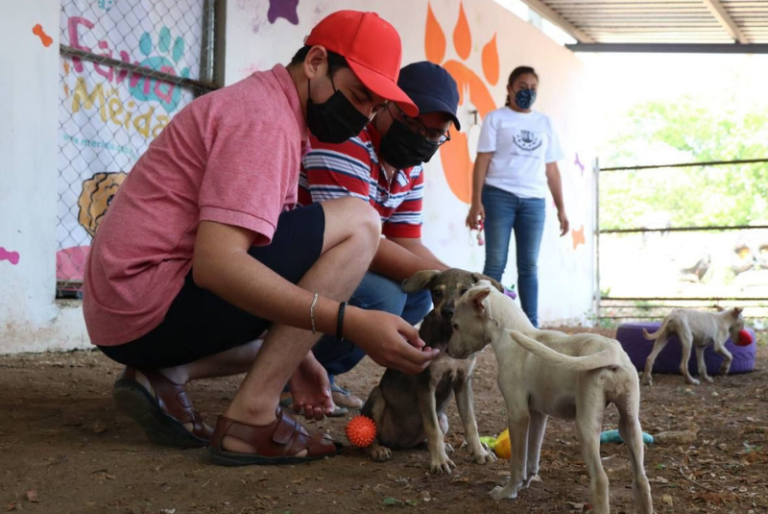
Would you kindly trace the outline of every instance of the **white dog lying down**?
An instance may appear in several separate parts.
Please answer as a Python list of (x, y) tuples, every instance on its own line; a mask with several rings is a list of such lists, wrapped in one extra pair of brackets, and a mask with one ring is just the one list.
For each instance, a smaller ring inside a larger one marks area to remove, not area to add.
[(733, 341), (739, 341), (739, 333), (744, 327), (743, 309), (738, 307), (715, 313), (684, 309), (674, 309), (666, 316), (658, 330), (650, 335), (644, 328), (644, 337), (649, 340), (655, 340), (654, 347), (646, 362), (644, 370), (644, 381), (646, 385), (652, 385), (652, 368), (657, 357), (667, 344), (669, 336), (677, 335), (682, 347), (682, 357), (679, 370), (689, 384), (697, 385), (701, 382), (690, 375), (688, 365), (692, 349), (695, 345), (699, 375), (710, 384), (714, 380), (708, 375), (705, 360), (705, 350), (707, 346), (714, 345), (714, 351), (724, 357), (719, 373), (722, 377), (728, 374), (733, 358), (732, 354), (724, 347), (729, 335)]
[(616, 404), (620, 415), (619, 431), (627, 446), (634, 476), (633, 490), (636, 509), (639, 514), (653, 514), (650, 486), (644, 470), (644, 450), (639, 419), (639, 383), (637, 371), (617, 341), (594, 334), (567, 335), (562, 332), (536, 330), (515, 302), (482, 280), (458, 300), (452, 320), (454, 331), (447, 353), (453, 358), (466, 358), (492, 343), (498, 362), (498, 384), (506, 403), (511, 445), (511, 478), (505, 487), (497, 487), (489, 493), (494, 499), (516, 498), (519, 490), (538, 479), (540, 449), (548, 416), (576, 421), (576, 428), (591, 480), (591, 490), (595, 514), (610, 514), (608, 480), (601, 463), (600, 438), (604, 408), (611, 403)]

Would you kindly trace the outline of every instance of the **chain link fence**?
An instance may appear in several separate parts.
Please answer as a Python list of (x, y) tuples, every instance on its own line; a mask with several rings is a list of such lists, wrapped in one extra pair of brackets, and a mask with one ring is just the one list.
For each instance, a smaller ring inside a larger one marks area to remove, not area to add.
[(60, 20), (61, 41), (60, 56), (57, 256), (57, 298), (81, 298), (84, 266), (91, 242), (114, 195), (135, 163), (151, 142), (177, 113), (196, 97), (214, 89), (215, 0), (62, 0)]

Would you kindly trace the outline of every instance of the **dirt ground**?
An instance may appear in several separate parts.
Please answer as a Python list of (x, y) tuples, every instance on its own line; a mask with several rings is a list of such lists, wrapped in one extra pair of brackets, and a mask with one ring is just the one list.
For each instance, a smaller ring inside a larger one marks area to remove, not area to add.
[[(114, 408), (110, 388), (120, 368), (97, 352), (76, 352), (67, 354), (28, 355), (0, 358), (0, 510), (48, 513), (238, 513), (336, 513), (385, 511), (462, 513), (501, 512), (538, 513), (575, 513), (589, 510), (589, 484), (572, 423), (551, 419), (542, 451), (541, 481), (521, 493), (518, 500), (496, 503), (485, 494), (507, 478), (507, 460), (481, 467), (472, 463), (461, 446), (461, 427), (454, 405), (450, 409), (451, 430), (448, 439), (458, 449), (453, 458), (459, 469), (450, 476), (432, 476), (427, 472), (428, 456), (425, 450), (396, 452), (391, 462), (380, 464), (368, 461), (359, 450), (348, 448), (341, 456), (313, 464), (287, 467), (220, 468), (207, 462), (205, 450), (178, 450), (151, 445), (133, 422)], [(652, 486), (656, 513), (768, 513), (768, 453), (766, 421), (768, 346), (759, 347), (757, 372), (716, 379), (714, 384), (688, 388), (679, 375), (656, 375), (654, 388), (643, 388), (641, 419), (645, 432), (700, 429), (693, 445), (648, 445), (645, 464)], [(480, 355), (474, 379), (477, 420), (483, 435), (498, 434), (504, 427), (504, 404), (495, 384), (496, 364), (491, 349)], [(634, 513), (627, 453), (622, 445), (609, 444), (602, 446), (603, 462), (610, 478), (612, 513)], [(195, 404), (210, 423), (222, 412), (240, 381), (236, 378), (208, 380), (189, 386)], [(364, 395), (376, 384), (382, 370), (368, 360), (339, 382)], [(343, 441), (344, 418), (309, 424), (312, 429), (323, 428)], [(616, 412), (612, 406), (606, 413), (604, 429), (615, 428)]]

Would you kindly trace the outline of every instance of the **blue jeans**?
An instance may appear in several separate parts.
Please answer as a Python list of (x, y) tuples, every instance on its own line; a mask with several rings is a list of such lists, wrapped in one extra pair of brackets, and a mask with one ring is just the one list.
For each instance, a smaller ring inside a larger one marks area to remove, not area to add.
[[(360, 284), (349, 300), (349, 304), (367, 310), (379, 310), (401, 316), (404, 320), (413, 325), (419, 323), (431, 309), (431, 296), (427, 290), (422, 290), (409, 294), (403, 292), (399, 283), (372, 272), (367, 272)], [(314, 347), (313, 352), (315, 356), (328, 372), (332, 384), (334, 375), (341, 374), (349, 371), (361, 361), (365, 355), (364, 351), (350, 341), (339, 341), (336, 337), (327, 335), (322, 337)]]
[(485, 212), (485, 226), (486, 254), (484, 274), (500, 282), (507, 264), (511, 235), (514, 230), (517, 253), (517, 267), (518, 273), (517, 288), (523, 310), (533, 325), (538, 327), (538, 285), (537, 266), (545, 219), (545, 198), (522, 198), (503, 190), (485, 184), (482, 193), (482, 201)]

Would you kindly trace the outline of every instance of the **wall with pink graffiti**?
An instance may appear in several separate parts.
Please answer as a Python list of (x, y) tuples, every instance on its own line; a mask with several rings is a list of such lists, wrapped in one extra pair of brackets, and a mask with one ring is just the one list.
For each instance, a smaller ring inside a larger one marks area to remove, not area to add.
[(0, 353), (81, 346), (86, 342), (80, 311), (54, 302), (55, 287), (57, 140), (58, 118), (58, 19), (59, 4), (57, 0), (29, 0), (4, 4), (0, 24), (0, 33), (10, 45), (0, 58), (0, 211), (0, 333)]
[[(232, 84), (256, 70), (268, 69), (276, 63), (287, 63), (315, 23), (334, 10), (345, 9), (374, 10), (394, 25), (401, 35), (404, 53), (403, 64), (426, 59), (443, 65), (459, 84), (461, 97), (459, 113), (465, 132), (452, 134), (452, 139), (426, 167), (424, 241), (444, 260), (452, 265), (478, 270), (483, 268), (484, 251), (464, 226), (471, 189), (471, 171), (483, 116), (504, 104), (506, 80), (512, 69), (519, 65), (531, 65), (537, 69), (541, 80), (536, 108), (552, 118), (567, 156), (560, 164), (567, 210), (572, 229), (565, 237), (559, 238), (556, 212), (550, 198), (540, 261), (540, 318), (546, 322), (580, 322), (588, 318), (595, 292), (593, 231), (595, 194), (592, 169), (593, 153), (589, 111), (584, 102), (584, 65), (576, 56), (492, 0), (412, 0), (408, 2), (391, 2), (360, 0), (281, 1), (277, 0), (235, 0), (228, 7), (226, 37), (228, 42), (226, 60), (226, 82)], [(516, 283), (515, 262), (511, 257), (503, 282), (507, 287)]]
[(150, 142), (182, 107), (194, 99), (192, 93), (177, 86), (75, 58), (60, 58), (60, 44), (182, 77), (198, 78), (202, 35), (202, 0), (29, 0), (5, 4), (0, 21), (0, 34), (14, 45), (0, 57), (0, 181), (0, 303), (0, 353), (88, 347), (80, 300), (56, 301), (57, 281), (81, 280), (89, 245), (114, 193)]

